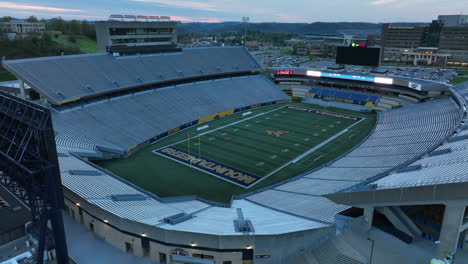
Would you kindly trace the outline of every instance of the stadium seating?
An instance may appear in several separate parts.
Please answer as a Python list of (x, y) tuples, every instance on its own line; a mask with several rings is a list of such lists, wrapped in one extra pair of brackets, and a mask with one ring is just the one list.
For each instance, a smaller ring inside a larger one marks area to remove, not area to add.
[[(347, 208), (333, 203), (320, 196), (327, 193), (331, 193), (350, 187), (394, 168), (423, 155), (439, 145), (444, 140), (450, 136), (460, 123), (461, 115), (458, 105), (450, 98), (446, 98), (379, 113), (378, 120), (374, 132), (360, 145), (343, 157), (328, 165), (304, 176), (279, 186), (245, 197), (247, 199), (262, 205), (318, 221), (332, 222), (335, 214)], [(407, 172), (400, 179), (406, 179)], [(434, 173), (434, 177), (439, 174)]]
[(262, 68), (244, 47), (224, 47), (222, 48), (203, 48), (185, 49), (181, 52), (115, 57), (105, 53), (39, 58), (7, 61), (3, 61), (3, 65), (24, 78), (31, 86), (45, 94), (52, 103), (58, 104), (113, 91), (174, 80), (231, 73), (246, 72)]
[[(394, 173), (375, 182), (379, 189), (383, 189), (441, 184), (464, 182), (468, 181), (468, 173), (466, 169), (466, 165), (468, 153), (468, 140), (464, 138), (468, 133), (466, 127), (461, 126), (456, 134), (452, 136), (449, 140), (439, 147), (431, 154), (411, 164), (412, 167), (417, 169), (409, 170), (404, 170)], [(452, 91), (464, 104), (468, 104), (468, 83), (453, 87)], [(431, 116), (437, 109), (429, 113)], [(446, 111), (446, 109), (440, 109), (437, 111)]]
[[(258, 104), (288, 99), (289, 97), (265, 78), (259, 75), (201, 82), (173, 87), (163, 88), (127, 95), (80, 106), (62, 111), (54, 111), (53, 119), (57, 132), (57, 144), (70, 147), (90, 149), (92, 145), (103, 147), (115, 152), (123, 151), (146, 142), (152, 138), (183, 125), (207, 116), (242, 107)], [(76, 143), (76, 139), (82, 139), (81, 143)], [(80, 146), (85, 144), (89, 146)]]
[(319, 99), (335, 101), (356, 104), (371, 107), (375, 106), (378, 102), (381, 96), (376, 95), (359, 92), (354, 91), (337, 89), (320, 87), (317, 86), (310, 89), (308, 96)]

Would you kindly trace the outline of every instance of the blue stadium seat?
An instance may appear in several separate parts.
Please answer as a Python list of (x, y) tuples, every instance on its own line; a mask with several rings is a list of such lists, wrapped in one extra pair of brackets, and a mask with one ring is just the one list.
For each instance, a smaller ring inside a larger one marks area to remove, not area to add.
[[(318, 87), (319, 86), (310, 88), (309, 93), (314, 95), (314, 98), (322, 99), (325, 97), (327, 100), (338, 101), (342, 102), (343, 101), (350, 103), (368, 106), (374, 106), (379, 100), (381, 96), (366, 93), (347, 90), (336, 89), (332, 88)], [(346, 101), (347, 100), (352, 100), (352, 102)]]

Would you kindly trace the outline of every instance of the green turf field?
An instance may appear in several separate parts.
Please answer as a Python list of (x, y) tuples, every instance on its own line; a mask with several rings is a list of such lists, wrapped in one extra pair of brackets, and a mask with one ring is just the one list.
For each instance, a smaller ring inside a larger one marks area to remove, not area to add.
[[(185, 130), (159, 141), (125, 159), (98, 162), (98, 164), (137, 185), (162, 197), (189, 195), (197, 195), (203, 198), (220, 202), (228, 202), (233, 195), (249, 192), (287, 179), (315, 168), (338, 157), (363, 140), (372, 129), (375, 123), (375, 113), (362, 113), (307, 104), (293, 103), (294, 106), (301, 106), (361, 117), (363, 121), (352, 120), (328, 115), (306, 112), (285, 108), (286, 105), (274, 105), (251, 110), (251, 115), (243, 116), (244, 112), (238, 113), (202, 124), (210, 126), (198, 132), (196, 127)], [(165, 147), (174, 147), (184, 152), (189, 152), (198, 158), (202, 157), (218, 163), (260, 177), (252, 186), (240, 186), (220, 177), (216, 177), (188, 164), (153, 153)], [(294, 163), (290, 162), (327, 140), (332, 140)], [(339, 133), (338, 138), (332, 138)], [(344, 130), (350, 127), (349, 131)]]

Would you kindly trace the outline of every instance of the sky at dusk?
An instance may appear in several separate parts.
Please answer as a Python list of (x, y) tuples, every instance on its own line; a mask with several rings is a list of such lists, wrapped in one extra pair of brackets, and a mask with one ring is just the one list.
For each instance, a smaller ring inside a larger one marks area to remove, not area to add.
[(429, 22), (434, 19), (440, 14), (468, 14), (468, 0), (325, 0), (206, 0), (54, 0), (39, 0), (4, 1), (0, 0), (0, 16), (11, 16), (19, 18), (25, 18), (32, 15), (42, 18), (50, 18), (60, 16), (64, 19), (77, 19), (98, 20), (107, 19), (110, 14), (157, 15), (171, 16), (174, 20), (205, 22), (240, 21), (242, 17), (250, 17), (250, 22), (301, 22), (310, 23), (319, 21), (327, 22)]

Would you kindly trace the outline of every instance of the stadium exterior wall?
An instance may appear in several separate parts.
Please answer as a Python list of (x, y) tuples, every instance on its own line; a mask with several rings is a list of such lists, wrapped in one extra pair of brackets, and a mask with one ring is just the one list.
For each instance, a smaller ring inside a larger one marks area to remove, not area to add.
[[(72, 216), (74, 220), (83, 225), (91, 232), (113, 246), (123, 251), (141, 257), (148, 258), (153, 261), (161, 262), (160, 256), (164, 254), (169, 264), (171, 254), (178, 252), (192, 256), (196, 254), (208, 256), (213, 256), (213, 260), (217, 263), (248, 264), (256, 263), (263, 264), (275, 264), (286, 263), (296, 255), (309, 249), (319, 247), (321, 243), (335, 235), (335, 225), (324, 228), (276, 235), (266, 235), (244, 234), (223, 236), (170, 230), (160, 227), (143, 224), (116, 216), (92, 204), (65, 188), (64, 191), (66, 212)], [(147, 246), (144, 249), (145, 242)]]

